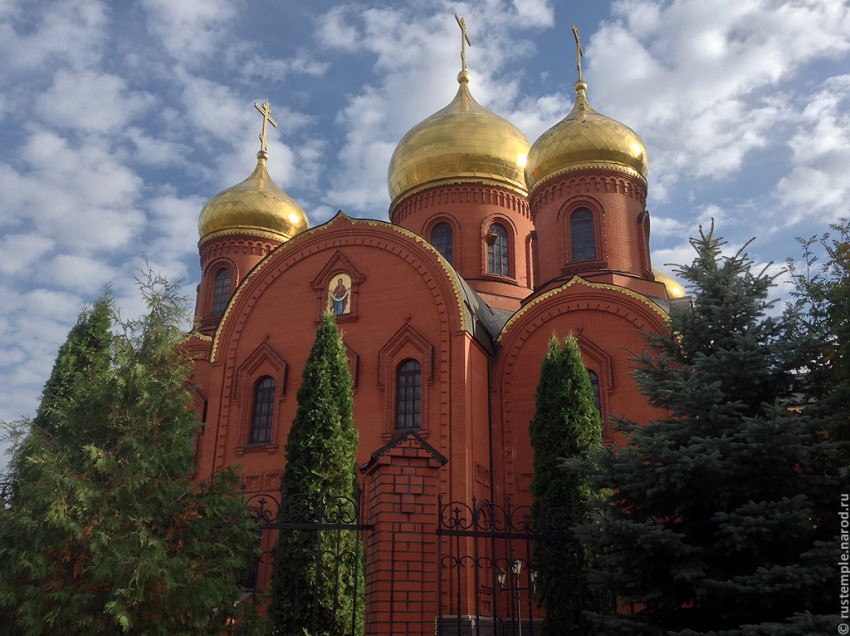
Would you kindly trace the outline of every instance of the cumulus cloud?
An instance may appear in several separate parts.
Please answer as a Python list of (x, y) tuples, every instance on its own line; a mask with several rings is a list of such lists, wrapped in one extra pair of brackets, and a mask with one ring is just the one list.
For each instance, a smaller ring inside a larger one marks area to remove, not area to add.
[(61, 70), (54, 76), (52, 85), (38, 96), (35, 106), (36, 112), (43, 120), (61, 128), (104, 133), (119, 131), (131, 121), (146, 111), (154, 103), (154, 98), (147, 93), (129, 90), (125, 80), (115, 75), (91, 71), (78, 71), (72, 72)]
[(7, 2), (0, 19), (0, 66), (16, 76), (42, 67), (47, 64), (79, 69), (92, 65), (100, 59), (100, 49), (107, 37), (107, 11), (104, 3), (97, 0), (61, 0), (51, 3), (38, 12), (26, 3)]
[(797, 123), (797, 130), (788, 144), (792, 150), (793, 166), (789, 174), (781, 179), (778, 185), (778, 195), (784, 208), (790, 212), (787, 222), (796, 223), (808, 217), (824, 218), (834, 220), (847, 215), (850, 192), (850, 180), (846, 177), (850, 163), (850, 118), (847, 107), (850, 102), (850, 74), (829, 78), (820, 89), (807, 98), (807, 103)]
[(678, 0), (664, 5), (646, 0), (626, 0), (613, 4), (614, 19), (606, 23), (593, 35), (587, 48), (591, 103), (605, 103), (608, 109), (600, 109), (639, 130), (652, 149), (653, 174), (671, 185), (669, 175), (724, 178), (739, 171), (748, 154), (769, 144), (773, 127), (796, 114), (787, 94), (768, 91), (793, 78), (803, 65), (846, 53), (850, 48), (850, 9), (846, 4), (823, 0), (801, 3), (756, 0), (725, 0), (709, 3), (692, 0)]
[(237, 0), (183, 0), (176, 2), (169, 0), (143, 0), (142, 4), (147, 11), (148, 27), (153, 35), (159, 38), (171, 56), (182, 64), (191, 68), (208, 58), (225, 39), (229, 32), (228, 28), (237, 13), (244, 9), (244, 2)]
[[(413, 5), (359, 11), (356, 7), (347, 5), (330, 10), (319, 22), (318, 37), (322, 45), (372, 58), (377, 79), (349, 98), (346, 106), (340, 111), (337, 122), (345, 131), (345, 141), (338, 153), (341, 169), (332, 181), (328, 197), (350, 212), (374, 216), (377, 210), (385, 210), (389, 201), (386, 192), (386, 168), (396, 143), (410, 127), (449, 103), (457, 89), (454, 79), (460, 69), (460, 32), (454, 20), (443, 12), (425, 11)], [(521, 28), (548, 26), (554, 21), (551, 3), (531, 1), (495, 2), (484, 8), (472, 5), (463, 8), (473, 44), (467, 51), (467, 59), (472, 75), (471, 90), (477, 101), (503, 115), (515, 114), (520, 90), (517, 80), (500, 74), (500, 69), (508, 56), (518, 60), (534, 51), (533, 43), (522, 35)]]

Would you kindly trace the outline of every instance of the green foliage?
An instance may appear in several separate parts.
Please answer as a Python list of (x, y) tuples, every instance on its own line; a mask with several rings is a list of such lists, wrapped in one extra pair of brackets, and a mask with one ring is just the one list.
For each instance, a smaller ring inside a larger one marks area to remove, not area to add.
[[(553, 336), (543, 360), (536, 395), (536, 412), (530, 424), (530, 438), (534, 453), (534, 474), (530, 489), (534, 499), (534, 514), (537, 526), (547, 533), (588, 522), (595, 516), (592, 496), (586, 472), (565, 469), (562, 465), (563, 459), (587, 457), (589, 451), (601, 443), (602, 427), (588, 373), (583, 364), (579, 348), (574, 338), (570, 335), (561, 343)], [(589, 589), (586, 572), (591, 556), (569, 530), (565, 536), (551, 541), (540, 541), (535, 544), (533, 567), (537, 574), (537, 598), (547, 613), (541, 629), (544, 636), (571, 633), (590, 633), (584, 622), (582, 611), (588, 609), (599, 609), (599, 600)]]
[[(838, 419), (833, 431), (841, 440), (850, 440), (850, 309), (850, 219), (844, 219), (839, 223), (831, 226), (832, 233), (826, 233), (819, 238), (799, 239), (804, 251), (802, 267), (789, 260), (788, 265), (796, 285), (794, 294), (795, 300), (788, 313), (805, 348), (803, 354), (807, 372), (801, 376), (806, 394), (816, 406)], [(821, 264), (814, 252), (819, 247), (825, 254), (826, 260)]]
[(710, 231), (690, 241), (698, 254), (692, 265), (677, 269), (693, 294), (693, 310), (673, 311), (669, 334), (648, 335), (648, 348), (638, 359), (637, 377), (651, 404), (669, 410), (670, 416), (642, 426), (622, 421), (630, 443), (601, 456), (597, 487), (612, 488), (611, 505), (601, 528), (583, 533), (587, 543), (598, 551), (604, 566), (594, 574), (632, 614), (594, 617), (600, 632), (629, 634), (729, 634), (800, 633), (801, 624), (818, 634), (834, 631), (838, 601), (837, 561), (838, 497), (843, 484), (835, 465), (836, 445), (823, 433), (830, 423), (805, 410), (799, 414), (786, 408), (795, 385), (793, 371), (800, 360), (789, 321), (769, 316), (768, 295), (774, 280), (763, 272), (753, 273), (752, 263), (742, 251), (730, 257), (721, 256), (722, 241)]
[(13, 634), (208, 634), (220, 631), (239, 596), (236, 579), (254, 553), (254, 524), (237, 493), (236, 474), (226, 471), (199, 491), (186, 477), (193, 470), (195, 438), (201, 425), (190, 409), (189, 363), (178, 354), (184, 307), (174, 285), (152, 276), (142, 288), (149, 312), (139, 320), (119, 323), (108, 293), (82, 314), (60, 351), (28, 436), (16, 451), (11, 463), (12, 499), (0, 515), (0, 606)]
[[(287, 461), (281, 487), (284, 518), (316, 521), (357, 523), (352, 516), (353, 505), (359, 495), (355, 470), (359, 435), (354, 426), (352, 384), (344, 345), (333, 314), (326, 313), (317, 329), (316, 338), (304, 370), (302, 384), (297, 394), (298, 408), (286, 446)], [(351, 633), (352, 618), (356, 612), (357, 633), (363, 633), (362, 566), (355, 533), (351, 531), (283, 531), (279, 534), (272, 595), (272, 617), (279, 633), (321, 636)]]

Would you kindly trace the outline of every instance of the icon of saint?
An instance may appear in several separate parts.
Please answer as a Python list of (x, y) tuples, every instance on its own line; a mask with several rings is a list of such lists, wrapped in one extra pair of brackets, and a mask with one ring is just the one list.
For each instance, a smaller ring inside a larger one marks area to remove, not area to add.
[(339, 277), (335, 286), (329, 293), (331, 308), (332, 312), (337, 316), (341, 316), (348, 313), (348, 305), (350, 293), (350, 289), (346, 286), (342, 277)]

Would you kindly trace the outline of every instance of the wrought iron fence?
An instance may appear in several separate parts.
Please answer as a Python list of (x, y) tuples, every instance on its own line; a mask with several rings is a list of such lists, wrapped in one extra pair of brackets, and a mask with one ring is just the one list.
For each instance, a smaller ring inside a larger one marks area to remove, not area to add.
[[(360, 522), (360, 499), (329, 495), (323, 491), (317, 495), (291, 494), (282, 498), (266, 493), (255, 494), (245, 499), (259, 523), (261, 545), (267, 546), (258, 556), (250, 572), (246, 572), (243, 584), (257, 602), (258, 578), (262, 568), (272, 571), (272, 593), (279, 596), (276, 605), (285, 623), (291, 621), (300, 625), (310, 625), (310, 634), (361, 634), (364, 618), (362, 589), (363, 571), (361, 533), (372, 528)], [(344, 620), (344, 631), (340, 632), (340, 614), (350, 614), (350, 620)]]
[(538, 541), (562, 541), (567, 535), (570, 523), (563, 515), (555, 514), (534, 519), (530, 506), (512, 506), (510, 499), (502, 506), (490, 502), (473, 499), (471, 504), (455, 501), (444, 503), (440, 497), (437, 534), (444, 539), (438, 542), (440, 616), (436, 628), (438, 636), (533, 636), (540, 633), (540, 614), (534, 599), (537, 576), (532, 561), (533, 544)]

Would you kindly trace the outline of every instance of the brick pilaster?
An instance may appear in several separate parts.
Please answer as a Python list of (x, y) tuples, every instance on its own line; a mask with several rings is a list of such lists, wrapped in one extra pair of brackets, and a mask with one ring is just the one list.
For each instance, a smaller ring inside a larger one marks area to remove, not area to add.
[(363, 471), (367, 476), (366, 522), (374, 526), (366, 541), (366, 633), (370, 636), (398, 634), (415, 635), (433, 635), (435, 620), (439, 612), (437, 593), (437, 538), (436, 533), (438, 490), (437, 471), (447, 460), (413, 432), (395, 439), (374, 453)]

